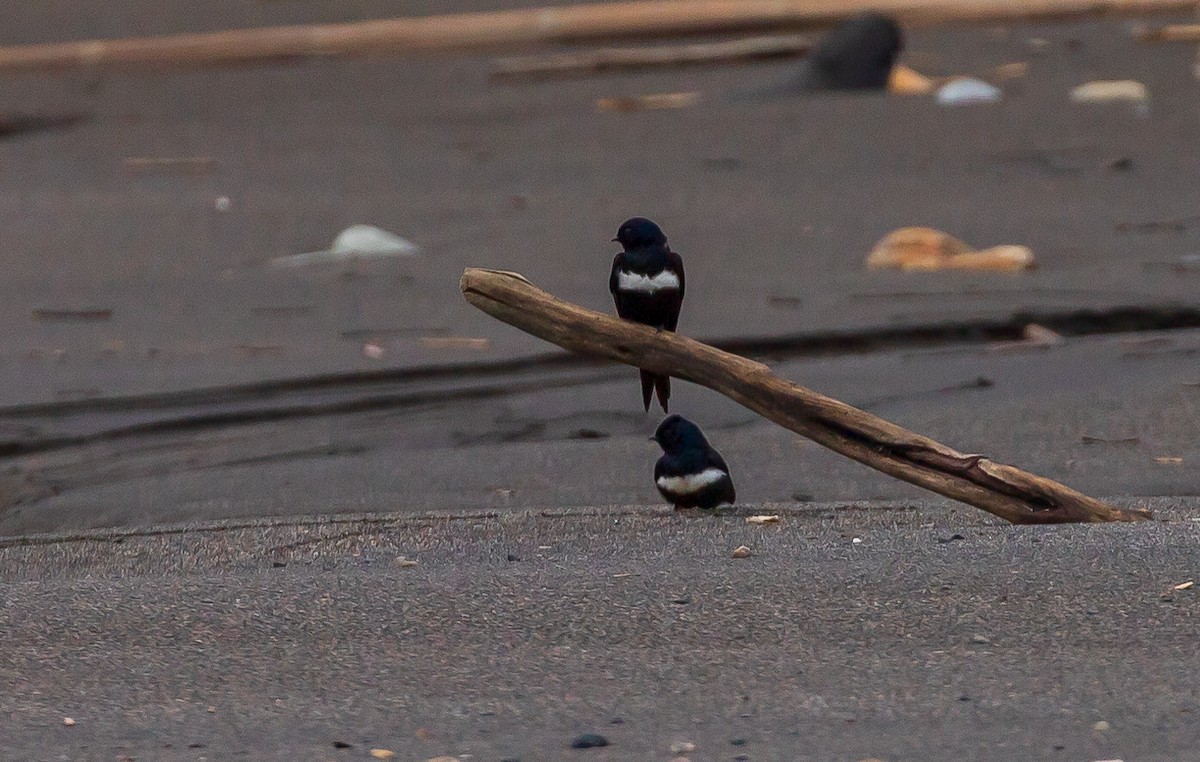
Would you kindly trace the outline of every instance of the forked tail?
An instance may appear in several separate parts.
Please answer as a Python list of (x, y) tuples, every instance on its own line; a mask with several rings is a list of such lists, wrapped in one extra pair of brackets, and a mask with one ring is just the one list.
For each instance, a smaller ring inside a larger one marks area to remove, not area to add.
[(643, 396), (644, 408), (648, 412), (653, 395), (657, 392), (658, 401), (664, 412), (669, 412), (668, 405), (670, 394), (670, 376), (654, 374), (645, 370), (640, 370), (640, 374)]

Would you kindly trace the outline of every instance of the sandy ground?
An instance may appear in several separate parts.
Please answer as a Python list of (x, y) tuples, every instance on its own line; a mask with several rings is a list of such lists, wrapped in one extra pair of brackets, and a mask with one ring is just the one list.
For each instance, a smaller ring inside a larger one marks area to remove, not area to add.
[[(368, 759), (369, 748), (393, 749), (397, 758), (667, 760), (672, 742), (693, 742), (692, 760), (996, 760), (1196, 760), (1197, 592), (1172, 588), (1196, 576), (1197, 502), (1156, 499), (1159, 523), (1014, 529), (944, 505), (821, 505), (783, 511), (778, 526), (749, 527), (741, 514), (696, 519), (641, 509), (522, 514), (326, 520), (294, 526), (219, 527), (166, 534), (91, 535), (39, 546), (19, 542), (0, 548), (0, 619), (6, 640), (0, 671), (6, 755), (30, 759)], [(604, 734), (612, 746), (585, 751), (567, 749), (584, 732)], [(747, 560), (729, 558), (740, 543), (754, 550)]]
[[(1028, 61), (1032, 68), (999, 105), (947, 110), (927, 98), (872, 96), (743, 100), (732, 95), (789, 77), (793, 63), (505, 85), (489, 83), (492, 56), (318, 61), (247, 69), (9, 78), (0, 83), (0, 100), (8, 109), (85, 111), (92, 118), (75, 129), (0, 143), (0, 265), (6, 274), (0, 361), (6, 380), (0, 402), (13, 405), (182, 390), (307, 376), (450, 365), (478, 367), (549, 349), (473, 311), (457, 294), (458, 275), (467, 264), (515, 269), (564, 298), (607, 310), (606, 278), (615, 228), (635, 212), (660, 221), (689, 266), (689, 293), (680, 328), (700, 338), (751, 338), (1007, 317), (1015, 313), (1191, 303), (1195, 273), (1174, 268), (1197, 245), (1194, 127), (1198, 115), (1191, 47), (1135, 44), (1121, 23), (914, 32), (906, 61), (932, 74), (983, 72), (1005, 62)], [(1033, 248), (1042, 266), (1029, 276), (899, 276), (865, 272), (861, 263), (874, 242), (897, 226), (939, 226), (978, 246), (1020, 242)], [(279, 271), (267, 266), (273, 258), (327, 247), (341, 228), (359, 221), (392, 229), (422, 246), (423, 256), (390, 265)], [(1148, 117), (1125, 105), (1071, 105), (1066, 92), (1089, 79), (1129, 77), (1145, 81), (1153, 96)], [(694, 108), (626, 114), (596, 112), (597, 97), (697, 90), (703, 97)], [(205, 171), (143, 171), (124, 164), (129, 157), (208, 157)], [(112, 309), (109, 320), (82, 323), (35, 320), (33, 309)], [(486, 349), (429, 346), (428, 338), (487, 337)], [(1176, 221), (1180, 227), (1118, 229), (1120, 225)], [(378, 360), (363, 355), (369, 341), (385, 350)], [(1119, 159), (1131, 159), (1129, 172), (1109, 169)], [(220, 196), (231, 200), (228, 213), (214, 210)]]
[[(34, 759), (364, 759), (371, 747), (395, 749), (399, 759), (669, 759), (672, 741), (695, 742), (694, 760), (1197, 759), (1195, 590), (1172, 590), (1196, 576), (1197, 278), (1197, 101), (1192, 46), (1141, 46), (1116, 22), (914, 32), (904, 60), (928, 74), (978, 73), (1015, 60), (1032, 64), (999, 104), (948, 111), (929, 99), (870, 96), (754, 100), (737, 96), (790, 76), (787, 64), (509, 85), (488, 83), (492, 57), (338, 60), (212, 71), (21, 76), (0, 81), (3, 109), (88, 113), (77, 128), (0, 140), (0, 374), (0, 633), (0, 718), (5, 756)], [(676, 409), (701, 423), (731, 464), (744, 505), (726, 516), (689, 518), (659, 508), (649, 477), (657, 416), (640, 413), (634, 370), (572, 361), (470, 309), (456, 291), (464, 265), (514, 268), (561, 296), (602, 310), (614, 228), (632, 213), (659, 219), (689, 264), (682, 330), (769, 361), (780, 374), (943, 440), (1158, 515), (1140, 526), (1015, 529), (840, 460), (697, 386), (677, 384)], [(0, 35), (5, 43), (385, 15), (390, 3), (85, 3), (51, 4), (62, 22), (46, 24), (43, 4), (23, 2)], [(874, 242), (895, 226), (939, 226), (979, 246), (1017, 242), (1034, 248), (1040, 268), (1023, 276), (867, 274), (861, 262)], [(355, 221), (391, 228), (422, 246), (421, 256), (385, 265), (288, 271), (269, 268), (272, 258), (322, 248)], [(1148, 115), (1124, 105), (1071, 106), (1073, 85), (1106, 78), (1139, 78), (1153, 93)], [(628, 114), (596, 113), (597, 97), (699, 90), (695, 108)], [(125, 158), (210, 157), (202, 172), (143, 172)], [(1064, 343), (1038, 349), (1006, 346), (1032, 320), (1064, 332)], [(569, 752), (565, 746), (582, 731), (608, 735), (608, 749)], [(112, 310), (106, 319), (63, 322), (44, 310)], [(778, 527), (747, 527), (744, 514), (779, 512)], [(745, 562), (728, 556), (742, 542), (754, 550)]]
[[(926, 98), (867, 96), (750, 100), (734, 96), (785, 77), (794, 63), (508, 85), (488, 83), (492, 57), (340, 60), (229, 70), (14, 78), (0, 84), (0, 97), (14, 109), (86, 109), (92, 118), (73, 130), (10, 139), (0, 144), (0, 264), (6, 269), (0, 427), (10, 466), (0, 481), (0, 532), (17, 532), (282, 513), (616, 504), (657, 501), (643, 476), (654, 456), (642, 439), (656, 421), (639, 413), (627, 371), (581, 365), (512, 365), (523, 358), (557, 356), (552, 348), (475, 312), (457, 294), (457, 277), (466, 264), (518, 269), (562, 297), (604, 310), (612, 232), (625, 215), (644, 212), (661, 221), (688, 263), (689, 289), (681, 329), (777, 361), (781, 373), (971, 450), (984, 451), (1104, 494), (1191, 494), (1190, 470), (1153, 461), (1191, 452), (1193, 336), (1176, 331), (1139, 347), (1129, 328), (1195, 326), (1196, 177), (1200, 169), (1193, 133), (1198, 111), (1189, 47), (1132, 43), (1124, 23), (916, 31), (904, 60), (930, 73), (980, 72), (1013, 60), (1032, 65), (999, 104), (947, 110)], [(737, 464), (742, 494), (755, 501), (915, 496), (914, 492), (795, 444), (702, 390), (682, 388), (676, 409), (720, 433), (722, 450)], [(1023, 276), (867, 273), (861, 262), (874, 241), (896, 226), (940, 226), (980, 246), (1010, 242), (1032, 246), (1040, 268)], [(423, 247), (422, 255), (398, 263), (283, 271), (269, 268), (271, 258), (325, 247), (342, 226), (367, 221), (401, 232)], [(1031, 319), (1064, 330), (1115, 334), (1023, 357), (988, 351), (998, 321), (1014, 332)], [(1080, 81), (1138, 77), (1153, 93), (1148, 116), (1124, 104), (1070, 105), (1066, 91)], [(695, 108), (628, 114), (596, 113), (597, 96), (682, 90), (704, 93)], [(124, 166), (126, 156), (210, 156), (208, 171), (147, 173)], [(111, 308), (110, 319), (76, 323), (36, 318), (34, 309)], [(1136, 444), (1083, 446), (1081, 436), (1140, 439)], [(943, 353), (921, 345), (928, 329), (942, 333)], [(12, 41), (36, 39), (31, 25), (8, 30)], [(117, 8), (109, 24), (131, 24), (132, 15)], [(952, 391), (983, 376), (993, 387)], [(484, 338), (467, 348), (436, 339)], [(232, 200), (228, 213), (213, 209), (221, 194)], [(145, 32), (173, 16), (145, 18)], [(811, 339), (830, 353), (809, 358)], [(881, 344), (858, 338), (893, 331)]]

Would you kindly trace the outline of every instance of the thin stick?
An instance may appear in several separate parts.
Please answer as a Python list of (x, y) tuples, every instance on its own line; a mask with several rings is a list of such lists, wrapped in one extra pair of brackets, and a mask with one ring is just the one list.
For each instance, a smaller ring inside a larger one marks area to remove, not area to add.
[(499, 59), (491, 77), (496, 80), (573, 76), (649, 68), (677, 67), (796, 58), (806, 55), (811, 45), (809, 37), (788, 35), (750, 38), (721, 42), (630, 48), (609, 48), (543, 55)]
[(575, 353), (606, 358), (701, 384), (723, 394), (759, 414), (834, 451), (884, 473), (976, 507), (1018, 524), (1078, 522), (1136, 521), (1150, 518), (1148, 511), (1119, 509), (1050, 480), (980, 456), (964, 454), (878, 417), (773, 375), (767, 366), (673, 333), (660, 331), (570, 304), (542, 291), (516, 273), (467, 268), (459, 284), (467, 301), (495, 318)]
[(1195, 0), (636, 0), (621, 2), (377, 20), (336, 24), (287, 26), (136, 38), (44, 44), (0, 48), (0, 71), (60, 69), (121, 65), (162, 66), (197, 66), (301, 57), (380, 53), (403, 54), (635, 37), (808, 28), (830, 24), (869, 9), (889, 13), (904, 25), (968, 21), (986, 22), (1161, 13), (1193, 8)]

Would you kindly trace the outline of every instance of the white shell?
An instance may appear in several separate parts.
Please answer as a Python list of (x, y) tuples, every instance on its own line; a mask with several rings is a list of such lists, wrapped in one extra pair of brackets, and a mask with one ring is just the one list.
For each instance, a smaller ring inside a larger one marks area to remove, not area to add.
[(275, 258), (270, 262), (274, 267), (290, 267), (342, 261), (354, 258), (382, 258), (400, 256), (411, 256), (419, 253), (419, 248), (411, 242), (398, 235), (371, 225), (357, 224), (344, 229), (335, 239), (330, 249)]
[(1002, 97), (1002, 91), (998, 88), (981, 80), (970, 78), (958, 78), (941, 87), (937, 92), (936, 99), (939, 104), (952, 106), (999, 101)]

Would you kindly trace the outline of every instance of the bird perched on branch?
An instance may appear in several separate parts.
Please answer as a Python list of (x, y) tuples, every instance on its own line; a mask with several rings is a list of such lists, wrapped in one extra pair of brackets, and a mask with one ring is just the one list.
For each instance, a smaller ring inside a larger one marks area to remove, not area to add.
[[(681, 257), (670, 249), (667, 238), (658, 225), (646, 218), (634, 217), (624, 222), (613, 240), (620, 243), (624, 250), (614, 258), (608, 287), (613, 296), (618, 314), (621, 318), (648, 325), (661, 330), (676, 331), (685, 289), (684, 267)], [(670, 394), (670, 377), (640, 370), (644, 407), (647, 412), (655, 391), (663, 411), (667, 413)]]
[(657, 461), (654, 471), (655, 484), (661, 494), (678, 509), (695, 507), (710, 509), (722, 504), (733, 504), (737, 498), (728, 467), (720, 454), (711, 446), (697, 425), (678, 415), (670, 415), (661, 422), (653, 438), (664, 449), (664, 455)]

